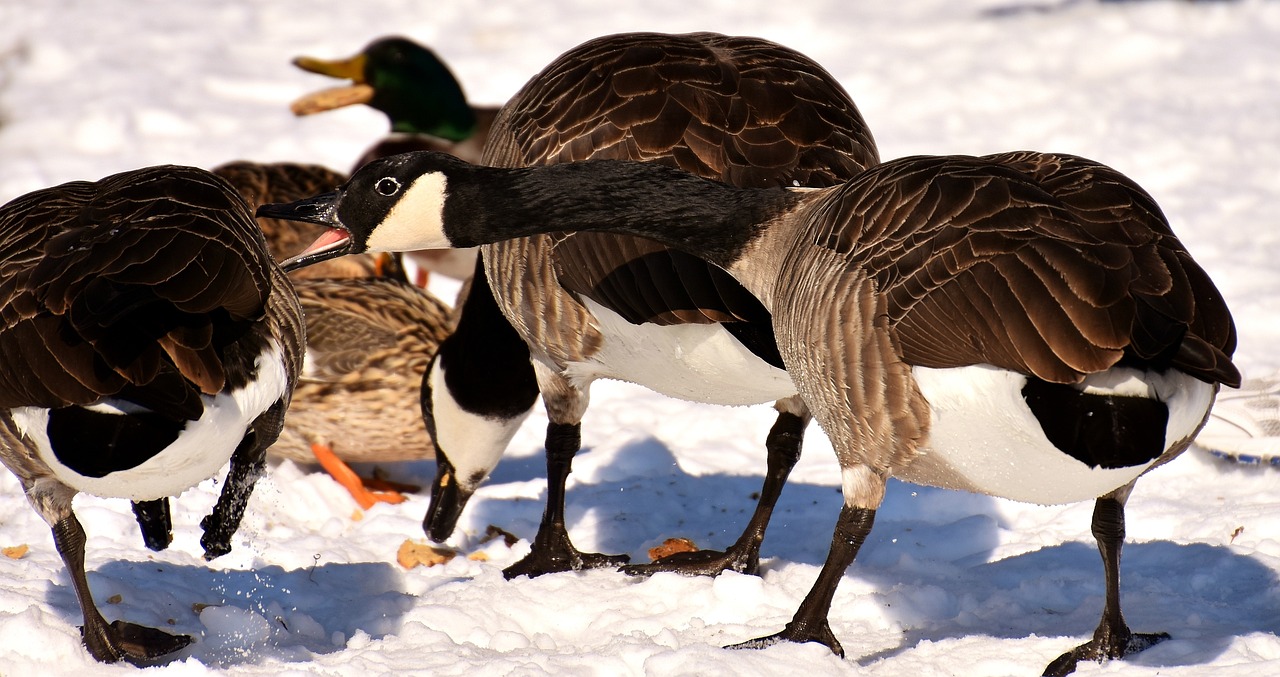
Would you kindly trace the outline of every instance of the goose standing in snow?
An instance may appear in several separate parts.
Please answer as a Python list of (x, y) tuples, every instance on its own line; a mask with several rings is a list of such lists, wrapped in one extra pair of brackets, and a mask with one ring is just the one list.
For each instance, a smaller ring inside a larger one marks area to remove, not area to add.
[(118, 620), (107, 624), (93, 601), (84, 566), (86, 534), (71, 508), (76, 492), (130, 499), (151, 507), (216, 474), (230, 459), (231, 467), (215, 510), (202, 522), (207, 559), (226, 553), (269, 448), (279, 433), (302, 360), (303, 322), (293, 288), (272, 258), (245, 202), (221, 179), (203, 170), (163, 165), (114, 175), (97, 182), (75, 182), (26, 194), (0, 208), (0, 388), (0, 459), (18, 478), (31, 505), (52, 528), (55, 544), (68, 570), (84, 616), (83, 642), (100, 662), (149, 659), (181, 649), (192, 639)]
[[(809, 413), (798, 400), (775, 347), (768, 312), (730, 276), (698, 259), (647, 240), (604, 232), (528, 237), (481, 248), (485, 274), (462, 307), (457, 334), (444, 342), (428, 374), (424, 404), (439, 453), (440, 471), (424, 526), (435, 541), (448, 538), (468, 497), (492, 470), (537, 396), (527, 362), (531, 354), (549, 420), (546, 441), (548, 488), (546, 509), (529, 556), (506, 570), (508, 576), (616, 565), (626, 557), (578, 552), (564, 526), (565, 483), (580, 442), (580, 430), (593, 379), (627, 380), (677, 398), (737, 406), (778, 400), (779, 417), (767, 440), (768, 470), (756, 511), (736, 543), (727, 550), (684, 553), (630, 569), (634, 574), (663, 570), (713, 575), (727, 569), (756, 573), (762, 539), (778, 495), (798, 455)], [(626, 33), (594, 39), (568, 51), (531, 79), (503, 108), (492, 126), (483, 164), (519, 167), (601, 158), (651, 161), (742, 186), (830, 186), (879, 161), (874, 141), (854, 102), (833, 77), (804, 55), (763, 39), (707, 34)]]
[(1109, 167), (1078, 157), (1029, 151), (987, 156), (907, 157), (873, 167), (844, 184), (824, 189), (742, 189), (649, 163), (595, 161), (522, 169), (476, 167), (436, 153), (412, 153), (372, 163), (337, 192), (271, 210), (272, 214), (329, 225), (332, 229), (285, 268), (352, 253), (444, 246), (473, 246), (544, 232), (602, 230), (651, 238), (700, 256), (731, 273), (771, 311), (779, 350), (800, 395), (830, 439), (841, 467), (844, 500), (827, 558), (812, 589), (782, 632), (739, 645), (759, 648), (781, 641), (815, 641), (843, 653), (827, 621), (835, 589), (871, 528), (889, 477), (1047, 505), (1095, 499), (1092, 528), (1104, 563), (1107, 599), (1095, 637), (1051, 662), (1045, 674), (1068, 675), (1080, 660), (1108, 660), (1138, 652), (1168, 635), (1132, 633), (1120, 613), (1119, 572), (1125, 504), (1139, 476), (1182, 453), (1205, 421), (1220, 385), (1239, 386), (1240, 374), (1229, 358), (1235, 347), (1235, 327), (1221, 295), (1172, 231), (1153, 199), (1132, 181)]

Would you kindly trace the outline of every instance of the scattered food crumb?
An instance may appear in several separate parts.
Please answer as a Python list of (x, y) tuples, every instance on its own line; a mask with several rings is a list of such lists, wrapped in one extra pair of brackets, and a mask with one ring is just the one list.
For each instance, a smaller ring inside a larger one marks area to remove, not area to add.
[(357, 509), (352, 512), (351, 519), (353, 521), (359, 521), (363, 520), (364, 513), (361, 509)]
[(481, 540), (481, 543), (487, 543), (499, 537), (503, 538), (505, 544), (509, 547), (513, 546), (519, 541), (518, 537), (494, 525), (490, 524), (486, 528), (484, 536)]
[(482, 551), (477, 551), (469, 554), (467, 560), (482, 562), (489, 561), (489, 557), (488, 554)]
[(107, 598), (106, 601), (109, 604), (120, 604), (123, 600), (123, 596), (120, 594), (115, 594)]
[(1229, 543), (1233, 543), (1236, 538), (1241, 535), (1244, 530), (1244, 525), (1237, 527), (1232, 533), (1230, 537)]
[(458, 553), (452, 549), (433, 546), (426, 544), (416, 543), (411, 540), (404, 540), (397, 553), (397, 562), (406, 569), (411, 569), (419, 565), (432, 566), (446, 563), (452, 560)]
[(20, 559), (26, 555), (29, 551), (29, 546), (26, 544), (22, 544), (17, 546), (6, 547), (0, 550), (3, 555), (11, 559)]
[(660, 545), (649, 549), (648, 553), (651, 560), (655, 561), (674, 554), (682, 552), (696, 552), (698, 548), (691, 539), (683, 538), (668, 538)]

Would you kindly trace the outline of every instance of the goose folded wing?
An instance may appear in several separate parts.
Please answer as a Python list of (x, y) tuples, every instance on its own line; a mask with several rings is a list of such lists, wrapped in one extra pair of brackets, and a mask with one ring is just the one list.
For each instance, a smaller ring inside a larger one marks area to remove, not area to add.
[[(267, 258), (260, 234), (242, 200), (224, 182), (193, 168), (157, 167), (88, 183), (80, 182), (39, 191), (5, 207), (0, 217), (0, 236), (5, 245), (5, 270), (0, 276), (0, 297), (5, 300), (3, 343), (27, 357), (8, 366), (11, 378), (24, 385), (5, 389), (11, 400), (46, 406), (90, 403), (118, 391), (125, 384), (146, 385), (171, 364), (202, 393), (218, 392), (225, 382), (221, 349), (240, 337), (263, 313), (269, 289)], [(36, 235), (24, 231), (39, 223)]]
[(875, 278), (888, 300), (887, 312), (904, 360), (919, 366), (952, 367), (984, 363), (1063, 383), (1077, 382), (1086, 374), (1106, 369), (1128, 356), (1148, 360), (1161, 355), (1180, 355), (1172, 362), (1192, 374), (1215, 373), (1229, 377), (1229, 315), (1205, 277), (1176, 240), (1146, 194), (1112, 170), (1078, 158), (1037, 154), (1010, 154), (985, 158), (922, 158), (894, 164), (851, 185), (840, 202), (844, 227), (821, 234), (820, 240)]

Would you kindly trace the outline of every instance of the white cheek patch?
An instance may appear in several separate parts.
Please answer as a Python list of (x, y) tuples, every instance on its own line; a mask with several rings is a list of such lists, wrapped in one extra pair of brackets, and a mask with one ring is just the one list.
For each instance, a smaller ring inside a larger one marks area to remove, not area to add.
[(480, 416), (465, 410), (450, 395), (445, 382), (444, 371), (437, 360), (431, 371), (432, 405), (436, 431), (436, 442), (454, 467), (455, 479), (464, 491), (474, 491), (497, 465), (513, 437), (528, 414), (505, 420)]
[(403, 194), (381, 222), (371, 232), (366, 243), (368, 252), (403, 252), (424, 249), (450, 248), (451, 244), (444, 234), (443, 225), (443, 212), (447, 188), (445, 174), (433, 171), (418, 178), (404, 190)]

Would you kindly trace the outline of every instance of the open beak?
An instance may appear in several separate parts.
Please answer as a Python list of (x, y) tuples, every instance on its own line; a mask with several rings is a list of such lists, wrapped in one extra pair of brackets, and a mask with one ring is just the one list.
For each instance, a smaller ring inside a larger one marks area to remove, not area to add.
[(256, 217), (272, 218), (309, 223), (325, 226), (327, 230), (302, 252), (284, 261), (280, 265), (288, 273), (303, 267), (349, 254), (354, 252), (354, 243), (349, 232), (337, 218), (336, 211), (338, 191), (328, 193), (290, 203), (275, 203), (261, 205), (256, 211)]
[(300, 69), (338, 79), (348, 79), (353, 84), (323, 90), (300, 97), (291, 104), (291, 109), (295, 115), (302, 116), (357, 104), (368, 104), (374, 96), (374, 88), (366, 82), (364, 74), (366, 58), (363, 53), (350, 58), (338, 60), (322, 60), (304, 56), (295, 58), (293, 64)]

